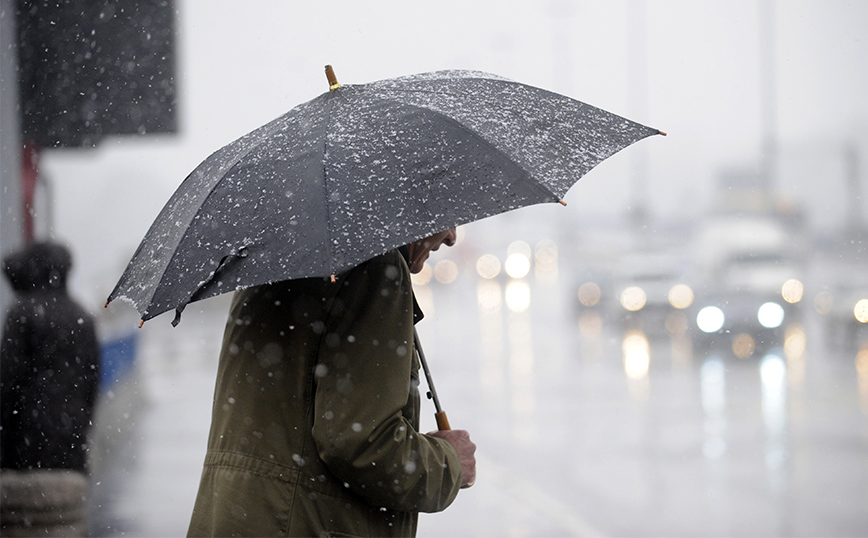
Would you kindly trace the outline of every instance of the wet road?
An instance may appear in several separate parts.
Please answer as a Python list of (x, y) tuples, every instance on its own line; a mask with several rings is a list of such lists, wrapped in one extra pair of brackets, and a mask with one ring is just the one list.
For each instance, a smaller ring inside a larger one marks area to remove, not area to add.
[[(576, 330), (577, 320), (554, 287), (534, 286), (528, 312), (513, 312), (506, 306), (479, 313), (480, 341), (476, 350), (448, 334), (461, 334), (462, 323), (445, 321), (440, 311), (468, 312), (449, 301), (464, 302), (473, 290), (445, 298), (437, 316), (434, 357), (450, 363), (439, 376), (443, 403), (453, 401), (452, 425), (465, 424), (474, 433), (482, 455), (497, 463), (498, 479), (532, 486), (525, 511), (519, 494), (515, 510), (503, 510), (510, 521), (502, 534), (527, 536), (603, 535), (618, 536), (768, 536), (865, 535), (868, 531), (868, 395), (864, 370), (860, 379), (853, 354), (827, 352), (820, 325), (807, 319), (804, 332), (818, 336), (800, 353), (773, 352), (741, 360), (723, 352), (691, 352), (691, 342), (666, 336), (650, 343), (646, 353), (634, 354), (623, 332)], [(475, 521), (471, 535), (498, 535), (487, 524), (507, 524), (476, 498), (485, 517), (474, 520), (471, 512), (451, 530), (458, 532), (467, 521)], [(551, 498), (553, 507), (542, 522), (531, 500)]]
[[(418, 326), (441, 400), (454, 428), (469, 429), (478, 446), (479, 472), (476, 486), (462, 492), (447, 512), (420, 517), (419, 536), (856, 536), (868, 533), (868, 372), (857, 373), (856, 350), (830, 349), (821, 321), (809, 315), (803, 322), (805, 347), (739, 359), (724, 351), (703, 351), (687, 338), (626, 339), (620, 327), (580, 325), (573, 299), (557, 282), (527, 278), (525, 288), (507, 280), (485, 280), (463, 276), (453, 283), (419, 286), (418, 296), (427, 317)], [(112, 430), (115, 447), (95, 478), (96, 530), (103, 536), (179, 536), (185, 532), (204, 455), (217, 347), (227, 303), (223, 298), (188, 307), (177, 330), (160, 318), (146, 324), (135, 390), (116, 389)], [(434, 429), (432, 405), (422, 430)]]

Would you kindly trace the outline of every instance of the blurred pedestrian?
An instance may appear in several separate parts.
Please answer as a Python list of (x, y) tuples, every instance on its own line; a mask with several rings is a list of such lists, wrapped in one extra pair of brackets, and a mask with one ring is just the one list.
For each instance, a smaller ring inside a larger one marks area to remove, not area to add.
[(414, 325), (422, 316), (412, 292), (410, 275), (421, 270), (431, 250), (455, 244), (454, 228), (371, 259), (333, 279), (311, 278), (285, 281), (239, 291), (233, 300), (220, 358), (205, 467), (188, 535), (192, 536), (415, 536), (418, 513), (444, 510), (455, 498), (460, 488), (471, 485), (475, 476), (475, 447), (466, 431), (452, 430), (419, 434), (419, 361), (414, 349)]
[(21, 520), (34, 522), (32, 515), (20, 513), (29, 509), (39, 512), (65, 510), (66, 515), (83, 514), (88, 448), (87, 436), (98, 392), (99, 376), (99, 350), (93, 318), (67, 294), (66, 284), (72, 261), (69, 251), (61, 245), (39, 241), (4, 259), (3, 270), (16, 293), (16, 302), (7, 313), (0, 348), (0, 401), (3, 405), (0, 420), (0, 466), (3, 470), (2, 481), (3, 528)]

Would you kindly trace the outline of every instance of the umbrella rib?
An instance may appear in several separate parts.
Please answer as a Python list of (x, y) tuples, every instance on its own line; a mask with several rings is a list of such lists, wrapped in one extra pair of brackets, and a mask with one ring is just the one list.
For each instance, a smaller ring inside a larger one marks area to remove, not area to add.
[(339, 93), (329, 91), (327, 105), (323, 120), (322, 153), (321, 157), (322, 169), (322, 182), (325, 212), (326, 234), (326, 251), (331, 277), (331, 281), (335, 282), (335, 266), (332, 248), (331, 211), (328, 189), (328, 182), (326, 157), (328, 141), (328, 127), (332, 114), (332, 110), (334, 105), (333, 101)]
[[(500, 155), (520, 168), (524, 173), (524, 177), (519, 179), (529, 185), (541, 195), (552, 197), (552, 202), (559, 202), (562, 198), (552, 191), (546, 186), (535, 179), (533, 175), (526, 169), (524, 165), (498, 147), (482, 134), (463, 123), (436, 109), (413, 103), (401, 103), (406, 106), (428, 111), (434, 114), (480, 141), (494, 153)], [(414, 90), (400, 90), (403, 91), (416, 91)]]
[[(190, 223), (196, 218), (198, 212), (193, 212), (187, 222), (184, 228), (185, 232), (180, 235), (177, 242), (172, 248), (171, 255), (167, 257), (166, 265), (161, 272), (162, 275), (161, 284), (167, 277), (165, 270), (174, 258), (177, 251), (186, 236), (186, 231), (189, 227)], [(232, 165), (226, 168), (224, 172), (220, 174), (221, 179), (227, 175), (240, 164), (241, 160), (263, 144), (261, 142), (252, 144), (249, 148), (235, 156)], [(208, 277), (202, 280), (202, 284), (192, 291), (184, 302), (170, 307), (175, 309), (185, 306), (198, 290), (209, 282), (216, 275), (217, 268), (208, 275)], [(222, 181), (215, 181), (208, 190), (201, 198), (201, 202), (196, 207), (200, 207), (212, 196)], [(280, 129), (280, 125), (279, 118), (273, 121), (270, 129), (266, 129), (267, 126), (263, 126), (260, 131), (269, 135)], [(151, 316), (147, 308), (142, 313), (142, 318), (146, 320), (156, 316), (165, 311), (165, 310)], [(147, 300), (147, 305), (152, 300), (159, 286), (158, 286)], [(212, 154), (212, 156), (220, 152), (220, 149)], [(268, 137), (259, 137), (264, 140)]]

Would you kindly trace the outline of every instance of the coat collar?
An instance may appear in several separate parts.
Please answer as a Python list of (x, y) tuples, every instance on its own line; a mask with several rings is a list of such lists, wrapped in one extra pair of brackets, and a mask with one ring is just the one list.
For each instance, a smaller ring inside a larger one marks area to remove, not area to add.
[[(412, 293), (413, 303), (413, 321), (414, 325), (416, 324), (424, 318), (424, 314), (416, 299), (415, 292)], [(397, 249), (401, 255), (404, 261), (407, 268), (408, 276), (409, 274), (408, 250), (406, 245)], [(412, 291), (412, 285), (411, 288)]]
[(419, 305), (416, 298), (415, 293), (412, 294), (413, 302), (413, 321), (414, 325), (416, 324), (424, 318), (424, 314)]

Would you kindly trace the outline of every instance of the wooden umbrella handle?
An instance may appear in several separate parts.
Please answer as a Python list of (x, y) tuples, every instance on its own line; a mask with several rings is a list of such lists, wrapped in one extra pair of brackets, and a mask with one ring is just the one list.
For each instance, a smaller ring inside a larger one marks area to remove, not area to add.
[(445, 411), (440, 411), (435, 413), (435, 418), (438, 430), (444, 431), (445, 430), (451, 430), (451, 428), (447, 417)]

